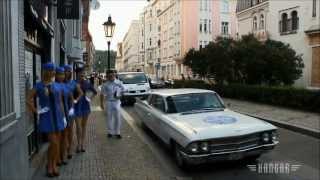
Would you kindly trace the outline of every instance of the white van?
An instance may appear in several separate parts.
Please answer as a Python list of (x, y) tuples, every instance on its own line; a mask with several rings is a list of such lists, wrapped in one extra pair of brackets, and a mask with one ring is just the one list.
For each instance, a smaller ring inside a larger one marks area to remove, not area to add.
[(147, 77), (144, 72), (122, 72), (117, 74), (120, 81), (122, 81), (124, 88), (125, 86), (125, 90), (126, 90), (121, 99), (122, 102), (126, 104), (132, 104), (135, 102), (135, 98), (138, 97), (142, 97), (144, 98), (148, 96), (151, 91), (151, 90), (148, 78)]

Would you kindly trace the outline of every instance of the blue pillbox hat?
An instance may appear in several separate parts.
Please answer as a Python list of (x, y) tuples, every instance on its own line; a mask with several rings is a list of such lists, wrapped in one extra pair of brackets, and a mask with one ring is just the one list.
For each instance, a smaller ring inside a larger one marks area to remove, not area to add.
[(69, 65), (64, 65), (64, 70), (67, 71), (72, 71), (72, 67)]
[(55, 71), (55, 65), (53, 63), (49, 62), (50, 63), (47, 63), (42, 66), (43, 70), (51, 71)]
[(65, 71), (66, 70), (62, 67), (57, 67), (56, 69), (56, 73), (64, 73)]

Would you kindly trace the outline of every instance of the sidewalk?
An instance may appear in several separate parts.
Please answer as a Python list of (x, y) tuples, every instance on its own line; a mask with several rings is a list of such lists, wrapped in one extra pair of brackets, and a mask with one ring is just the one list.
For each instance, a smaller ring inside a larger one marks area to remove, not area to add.
[[(103, 111), (101, 111), (100, 107), (94, 106), (92, 108), (93, 111), (88, 122), (87, 133), (87, 139), (86, 152), (78, 154), (74, 153), (73, 158), (68, 161), (68, 165), (60, 167), (60, 176), (52, 179), (61, 179), (70, 180), (74, 179), (89, 180), (102, 179), (113, 180), (129, 180), (133, 179), (142, 180), (164, 179), (165, 180), (170, 179), (169, 175), (164, 171), (160, 164), (154, 156), (148, 146), (144, 144), (134, 132), (125, 120), (123, 120), (122, 131), (123, 138), (120, 140), (113, 138), (111, 139), (107, 138), (105, 116)], [(38, 171), (33, 179), (39, 180), (42, 179), (50, 179), (45, 177), (45, 169), (43, 164), (43, 168)]]
[(320, 138), (320, 114), (303, 111), (301, 111), (274, 106), (256, 103), (246, 101), (224, 98), (223, 99), (227, 107), (232, 110), (245, 114), (261, 119), (265, 120), (276, 125), (277, 126), (285, 128), (299, 132), (305, 134)]

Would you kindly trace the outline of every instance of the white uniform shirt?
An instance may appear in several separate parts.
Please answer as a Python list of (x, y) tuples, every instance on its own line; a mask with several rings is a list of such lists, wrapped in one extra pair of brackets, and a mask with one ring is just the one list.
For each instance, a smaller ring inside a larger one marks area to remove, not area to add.
[(125, 89), (123, 85), (122, 86), (122, 82), (116, 79), (117, 80), (112, 81), (108, 81), (102, 85), (101, 89), (101, 93), (105, 96), (107, 101), (113, 101), (120, 100), (115, 98), (115, 95), (119, 96), (123, 93)]

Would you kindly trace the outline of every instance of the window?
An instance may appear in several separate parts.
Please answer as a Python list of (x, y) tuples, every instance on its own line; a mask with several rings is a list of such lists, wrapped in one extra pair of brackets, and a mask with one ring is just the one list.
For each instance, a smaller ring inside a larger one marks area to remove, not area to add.
[(265, 27), (265, 21), (264, 16), (262, 13), (260, 16), (260, 20), (259, 29), (264, 29)]
[(209, 33), (211, 33), (211, 29), (212, 25), (211, 24), (211, 20), (209, 20)]
[(149, 24), (149, 29), (151, 33), (152, 30), (152, 24)]
[(14, 107), (14, 95), (12, 90), (13, 88), (12, 56), (11, 43), (11, 29), (10, 24), (11, 20), (10, 1), (0, 1), (1, 8), (0, 13), (0, 35), (1, 39), (0, 44), (0, 58), (1, 56), (0, 65), (0, 103), (2, 104), (0, 108), (0, 123), (0, 128), (6, 121), (1, 120), (7, 120), (9, 121), (15, 118)]
[(200, 41), (199, 44), (199, 48), (201, 51), (202, 47), (202, 41)]
[(208, 0), (204, 0), (204, 10), (207, 11), (208, 9)]
[(312, 17), (316, 17), (316, 1), (318, 0), (313, 0), (312, 9)]
[(224, 0), (222, 6), (222, 12), (227, 13), (229, 12), (229, 6), (228, 1)]
[(281, 24), (281, 30), (279, 31), (283, 32), (287, 32), (288, 30), (288, 15), (285, 13), (283, 13), (281, 17), (281, 21), (280, 26)]
[(256, 31), (257, 29), (257, 18), (258, 17), (254, 16), (253, 21), (253, 30)]
[(202, 19), (200, 19), (200, 23), (199, 28), (200, 32), (202, 32)]
[(152, 39), (150, 37), (149, 42), (150, 47), (152, 44)]
[(204, 10), (203, 9), (202, 7), (203, 5), (203, 0), (198, 1), (200, 2), (200, 11)]
[(141, 43), (141, 47), (143, 50), (144, 46), (143, 43)]
[(144, 36), (144, 32), (142, 28), (141, 33), (141, 35)]
[(228, 29), (228, 27), (229, 23), (227, 22), (222, 22), (221, 30), (221, 34), (224, 35), (228, 35), (229, 34)]
[(298, 28), (298, 19), (299, 21), (297, 11), (293, 11), (291, 14), (291, 19), (292, 17), (291, 22), (292, 20), (292, 26), (291, 26), (293, 31), (297, 30)]
[(207, 19), (205, 19), (204, 22), (204, 32), (207, 33)]
[(73, 20), (73, 27), (72, 25), (73, 33), (73, 37), (77, 37), (78, 35), (78, 31), (77, 20)]

